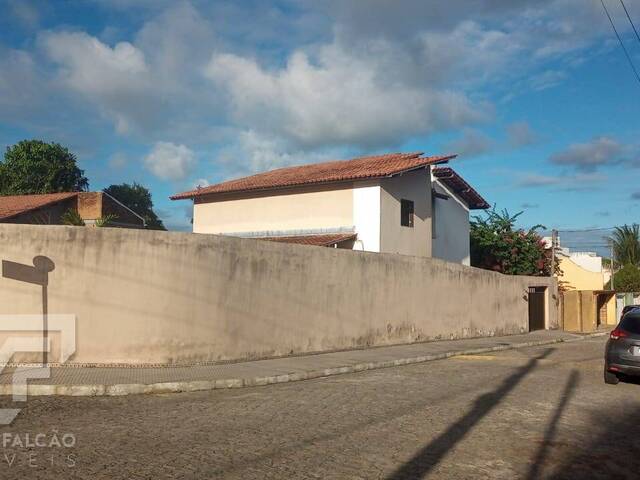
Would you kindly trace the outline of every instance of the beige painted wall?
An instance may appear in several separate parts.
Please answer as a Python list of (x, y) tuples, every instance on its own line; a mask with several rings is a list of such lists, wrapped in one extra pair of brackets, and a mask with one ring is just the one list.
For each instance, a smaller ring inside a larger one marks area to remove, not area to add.
[[(30, 264), (35, 255), (47, 255), (56, 265), (49, 278), (49, 312), (77, 314), (77, 351), (72, 361), (94, 363), (129, 362), (182, 362), (249, 358), (435, 339), (519, 333), (528, 329), (527, 288), (531, 285), (549, 285), (551, 305), (555, 307), (557, 298), (555, 283), (551, 278), (513, 277), (428, 258), (351, 251), (209, 235), (105, 228), (97, 229), (58, 226), (0, 225), (0, 259)], [(0, 277), (0, 314), (39, 313), (41, 306), (40, 287)], [(556, 309), (551, 307), (548, 318), (550, 326), (557, 326)]]
[(602, 272), (593, 272), (585, 269), (571, 260), (569, 257), (561, 256), (559, 258), (559, 266), (563, 273), (559, 278), (559, 281), (566, 282), (566, 288), (573, 290), (602, 290), (604, 287), (604, 277)]
[[(557, 279), (561, 282), (565, 282), (564, 287), (569, 290), (565, 295), (571, 291), (579, 290), (592, 291), (603, 290), (605, 281), (603, 272), (593, 272), (586, 269), (577, 264), (568, 257), (561, 255), (559, 264), (563, 274)], [(613, 297), (607, 301), (607, 316), (606, 323), (609, 325), (615, 325), (617, 321), (615, 298)], [(565, 321), (569, 318), (571, 314), (565, 314)]]
[[(419, 256), (431, 256), (431, 246), (432, 240), (431, 227), (431, 178), (429, 169), (420, 170), (381, 180), (381, 211), (380, 215), (381, 223), (381, 239), (380, 250), (384, 252), (396, 253)], [(401, 199), (413, 200), (414, 204), (414, 228), (406, 227), (401, 225)]]
[(225, 199), (216, 201), (204, 200), (194, 205), (194, 218), (193, 229), (194, 233), (228, 233), (282, 230), (295, 230), (350, 227), (354, 226), (353, 213), (353, 200), (352, 185), (346, 184), (342, 187), (297, 189), (276, 194), (272, 192), (257, 194), (250, 197), (233, 196), (219, 197)]

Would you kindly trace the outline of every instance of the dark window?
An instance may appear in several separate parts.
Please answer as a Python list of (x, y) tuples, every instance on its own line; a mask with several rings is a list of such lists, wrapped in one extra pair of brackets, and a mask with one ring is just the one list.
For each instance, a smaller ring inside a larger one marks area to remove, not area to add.
[(412, 227), (414, 226), (414, 202), (409, 200), (401, 199), (401, 226)]
[(640, 334), (640, 315), (634, 312), (633, 313), (629, 313), (625, 315), (620, 323), (619, 327), (623, 330), (630, 333), (635, 334)]

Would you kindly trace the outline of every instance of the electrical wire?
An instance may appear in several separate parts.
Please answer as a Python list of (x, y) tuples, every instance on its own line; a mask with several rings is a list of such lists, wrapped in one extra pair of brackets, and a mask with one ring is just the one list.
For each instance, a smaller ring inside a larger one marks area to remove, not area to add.
[(603, 227), (601, 228), (597, 228), (575, 229), (555, 229), (559, 231), (559, 232), (570, 233), (592, 232), (593, 231), (608, 231), (613, 230), (617, 227)]
[(629, 63), (639, 83), (640, 83), (640, 75), (637, 70), (623, 42), (621, 37), (616, 28), (614, 23), (604, 2), (604, 0), (601, 0), (601, 3), (608, 18), (615, 33)]
[(623, 1), (624, 0), (620, 0), (620, 2), (631, 25), (638, 41), (640, 42), (640, 35), (637, 30), (634, 24), (626, 7)]

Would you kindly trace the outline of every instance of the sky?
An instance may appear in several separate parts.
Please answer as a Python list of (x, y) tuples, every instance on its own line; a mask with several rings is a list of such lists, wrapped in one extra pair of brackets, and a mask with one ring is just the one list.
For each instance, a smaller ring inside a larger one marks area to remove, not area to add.
[[(190, 230), (191, 202), (168, 200), (171, 194), (278, 167), (398, 151), (421, 151), (429, 155), (456, 153), (460, 156), (450, 164), (498, 209), (518, 213), (521, 226), (541, 225), (562, 230), (608, 227), (637, 221), (640, 202), (640, 154), (638, 114), (640, 87), (598, 0), (280, 0), (210, 1), (118, 0), (0, 0), (0, 149), (29, 138), (61, 143), (75, 153), (94, 191), (114, 183), (137, 182), (151, 189), (156, 210), (169, 229)], [(636, 66), (640, 70), (640, 46), (619, 0), (605, 2)], [(625, 0), (631, 19), (640, 28), (640, 1)]]

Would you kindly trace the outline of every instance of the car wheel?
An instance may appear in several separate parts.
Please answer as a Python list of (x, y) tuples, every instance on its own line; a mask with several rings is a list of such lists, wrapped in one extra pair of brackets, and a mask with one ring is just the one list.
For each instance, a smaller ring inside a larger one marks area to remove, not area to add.
[(614, 384), (614, 385), (619, 383), (619, 379), (617, 375), (616, 374), (605, 369), (604, 374), (604, 380), (606, 384)]

